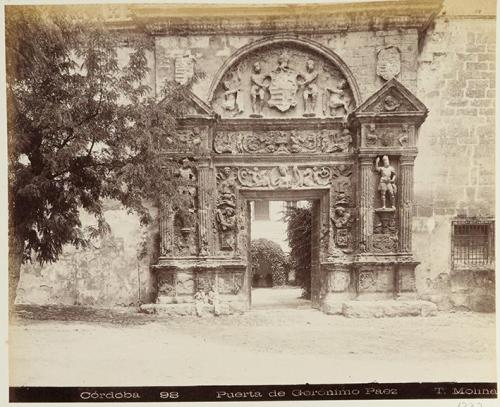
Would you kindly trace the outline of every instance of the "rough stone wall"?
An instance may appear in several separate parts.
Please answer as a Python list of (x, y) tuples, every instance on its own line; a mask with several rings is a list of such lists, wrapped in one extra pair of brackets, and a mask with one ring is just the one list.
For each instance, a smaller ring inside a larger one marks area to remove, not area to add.
[[(412, 29), (339, 33), (334, 33), (327, 35), (303, 35), (299, 36), (315, 41), (329, 48), (343, 59), (354, 75), (359, 86), (362, 100), (368, 97), (383, 85), (383, 81), (376, 73), (376, 63), (377, 53), (381, 48), (391, 45), (397, 46), (401, 52), (401, 73), (398, 79), (413, 92), (416, 87), (416, 66), (418, 54), (418, 35), (416, 30)], [(175, 59), (188, 53), (195, 59), (197, 67), (205, 73), (205, 77), (195, 84), (193, 92), (207, 102), (210, 86), (218, 71), (227, 59), (242, 47), (265, 37), (261, 36), (239, 35), (231, 35), (158, 36), (155, 40), (156, 52), (157, 92), (166, 78), (174, 76)]]
[(425, 36), (418, 62), (418, 83), (417, 94), (430, 111), (429, 116), (422, 126), (418, 143), (419, 153), (415, 165), (415, 198), (413, 236), (415, 258), (422, 263), (417, 269), (417, 288), (420, 295), (437, 303), (440, 308), (460, 307), (482, 311), (494, 309), (494, 272), (478, 272), (456, 273), (451, 270), (451, 220), (457, 216), (495, 216), (495, 206), (495, 20), (490, 18), (474, 18), (456, 15), (446, 15), (438, 18)]
[[(144, 249), (151, 252), (152, 247), (153, 225), (149, 228), (141, 227), (136, 216), (128, 214), (116, 204), (105, 212), (105, 216), (111, 227), (111, 234), (104, 239), (93, 242), (93, 247), (78, 250), (70, 246), (66, 246), (58, 262), (42, 266), (37, 263), (23, 265), (19, 284), (16, 302), (24, 304), (55, 304), (105, 306), (128, 305), (151, 302), (154, 292), (153, 281), (150, 270), (150, 256), (141, 257), (140, 253)], [(82, 225), (92, 224), (92, 218), (82, 214)]]

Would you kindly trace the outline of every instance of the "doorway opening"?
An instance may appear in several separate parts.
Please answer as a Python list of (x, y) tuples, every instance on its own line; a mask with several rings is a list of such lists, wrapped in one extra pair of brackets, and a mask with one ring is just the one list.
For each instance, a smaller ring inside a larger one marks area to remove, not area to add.
[(311, 308), (311, 262), (312, 212), (313, 202), (308, 200), (283, 201), (264, 199), (250, 201), (250, 260), (249, 269), (251, 285), (250, 289), (251, 305), (252, 309), (278, 309)]

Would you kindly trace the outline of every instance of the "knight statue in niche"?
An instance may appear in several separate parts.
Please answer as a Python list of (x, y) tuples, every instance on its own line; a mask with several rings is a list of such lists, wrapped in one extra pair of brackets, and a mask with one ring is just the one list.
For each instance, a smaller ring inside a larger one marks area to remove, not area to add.
[(377, 157), (375, 163), (375, 171), (379, 173), (380, 177), (378, 189), (379, 190), (382, 204), (382, 209), (386, 209), (386, 195), (388, 194), (390, 199), (391, 209), (395, 210), (395, 199), (397, 191), (396, 180), (396, 173), (394, 168), (390, 164), (389, 157), (385, 154), (382, 158), (383, 165), (379, 166), (380, 161), (380, 157)]
[(315, 69), (315, 64), (312, 59), (308, 59), (306, 63), (306, 72), (298, 75), (298, 79), (300, 86), (304, 88), (303, 94), (304, 104), (304, 117), (313, 117), (316, 115), (315, 113), (317, 101), (319, 90), (317, 84), (315, 83), (317, 79), (319, 74)]

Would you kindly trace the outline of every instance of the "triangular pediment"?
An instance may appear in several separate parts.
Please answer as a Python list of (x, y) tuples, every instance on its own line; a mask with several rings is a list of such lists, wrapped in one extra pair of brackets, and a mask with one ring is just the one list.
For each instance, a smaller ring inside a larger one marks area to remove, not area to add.
[(188, 104), (187, 109), (185, 115), (181, 118), (191, 118), (212, 119), (216, 117), (216, 114), (212, 108), (200, 98), (192, 92), (188, 90), (187, 92)]
[(428, 110), (424, 104), (408, 89), (395, 79), (392, 79), (387, 82), (376, 92), (362, 103), (353, 113), (355, 116), (360, 117), (366, 115), (399, 116), (408, 114), (425, 116)]
[(187, 114), (190, 116), (215, 117), (215, 113), (213, 109), (206, 103), (192, 92), (188, 92), (188, 96), (191, 102)]

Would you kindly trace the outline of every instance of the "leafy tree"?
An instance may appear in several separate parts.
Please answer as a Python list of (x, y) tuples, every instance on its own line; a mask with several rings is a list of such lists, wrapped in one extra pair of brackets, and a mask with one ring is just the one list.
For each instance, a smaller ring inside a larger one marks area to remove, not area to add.
[[(53, 15), (44, 7), (6, 7), (6, 51), (7, 73), (9, 188), (10, 303), (14, 301), (21, 263), (26, 261), (55, 262), (66, 243), (85, 248), (91, 238), (109, 230), (103, 214), (103, 199), (117, 199), (130, 211), (137, 213), (144, 224), (152, 220), (144, 201), (156, 198), (159, 191), (168, 192), (172, 181), (162, 173), (164, 165), (157, 144), (159, 137), (175, 135), (176, 120), (187, 107), (187, 87), (167, 81), (161, 92), (161, 100), (152, 96), (152, 91), (146, 84), (148, 69), (146, 53), (151, 46), (146, 39), (137, 37), (128, 47), (128, 55), (123, 63), (118, 47), (124, 43), (119, 33), (107, 30), (102, 22), (75, 23), (63, 15)], [(97, 226), (84, 231), (78, 214), (81, 209), (95, 215)]]
[(291, 262), (295, 270), (295, 275), (297, 283), (303, 288), (303, 298), (311, 299), (311, 248), (312, 226), (312, 212), (311, 208), (292, 207), (287, 207), (284, 218), (287, 223), (287, 238), (291, 249), (290, 254)]
[(252, 269), (260, 276), (265, 276), (270, 275), (271, 279), (270, 283), (274, 286), (287, 284), (287, 257), (282, 248), (276, 243), (267, 239), (261, 238), (260, 239), (251, 240), (251, 257)]

